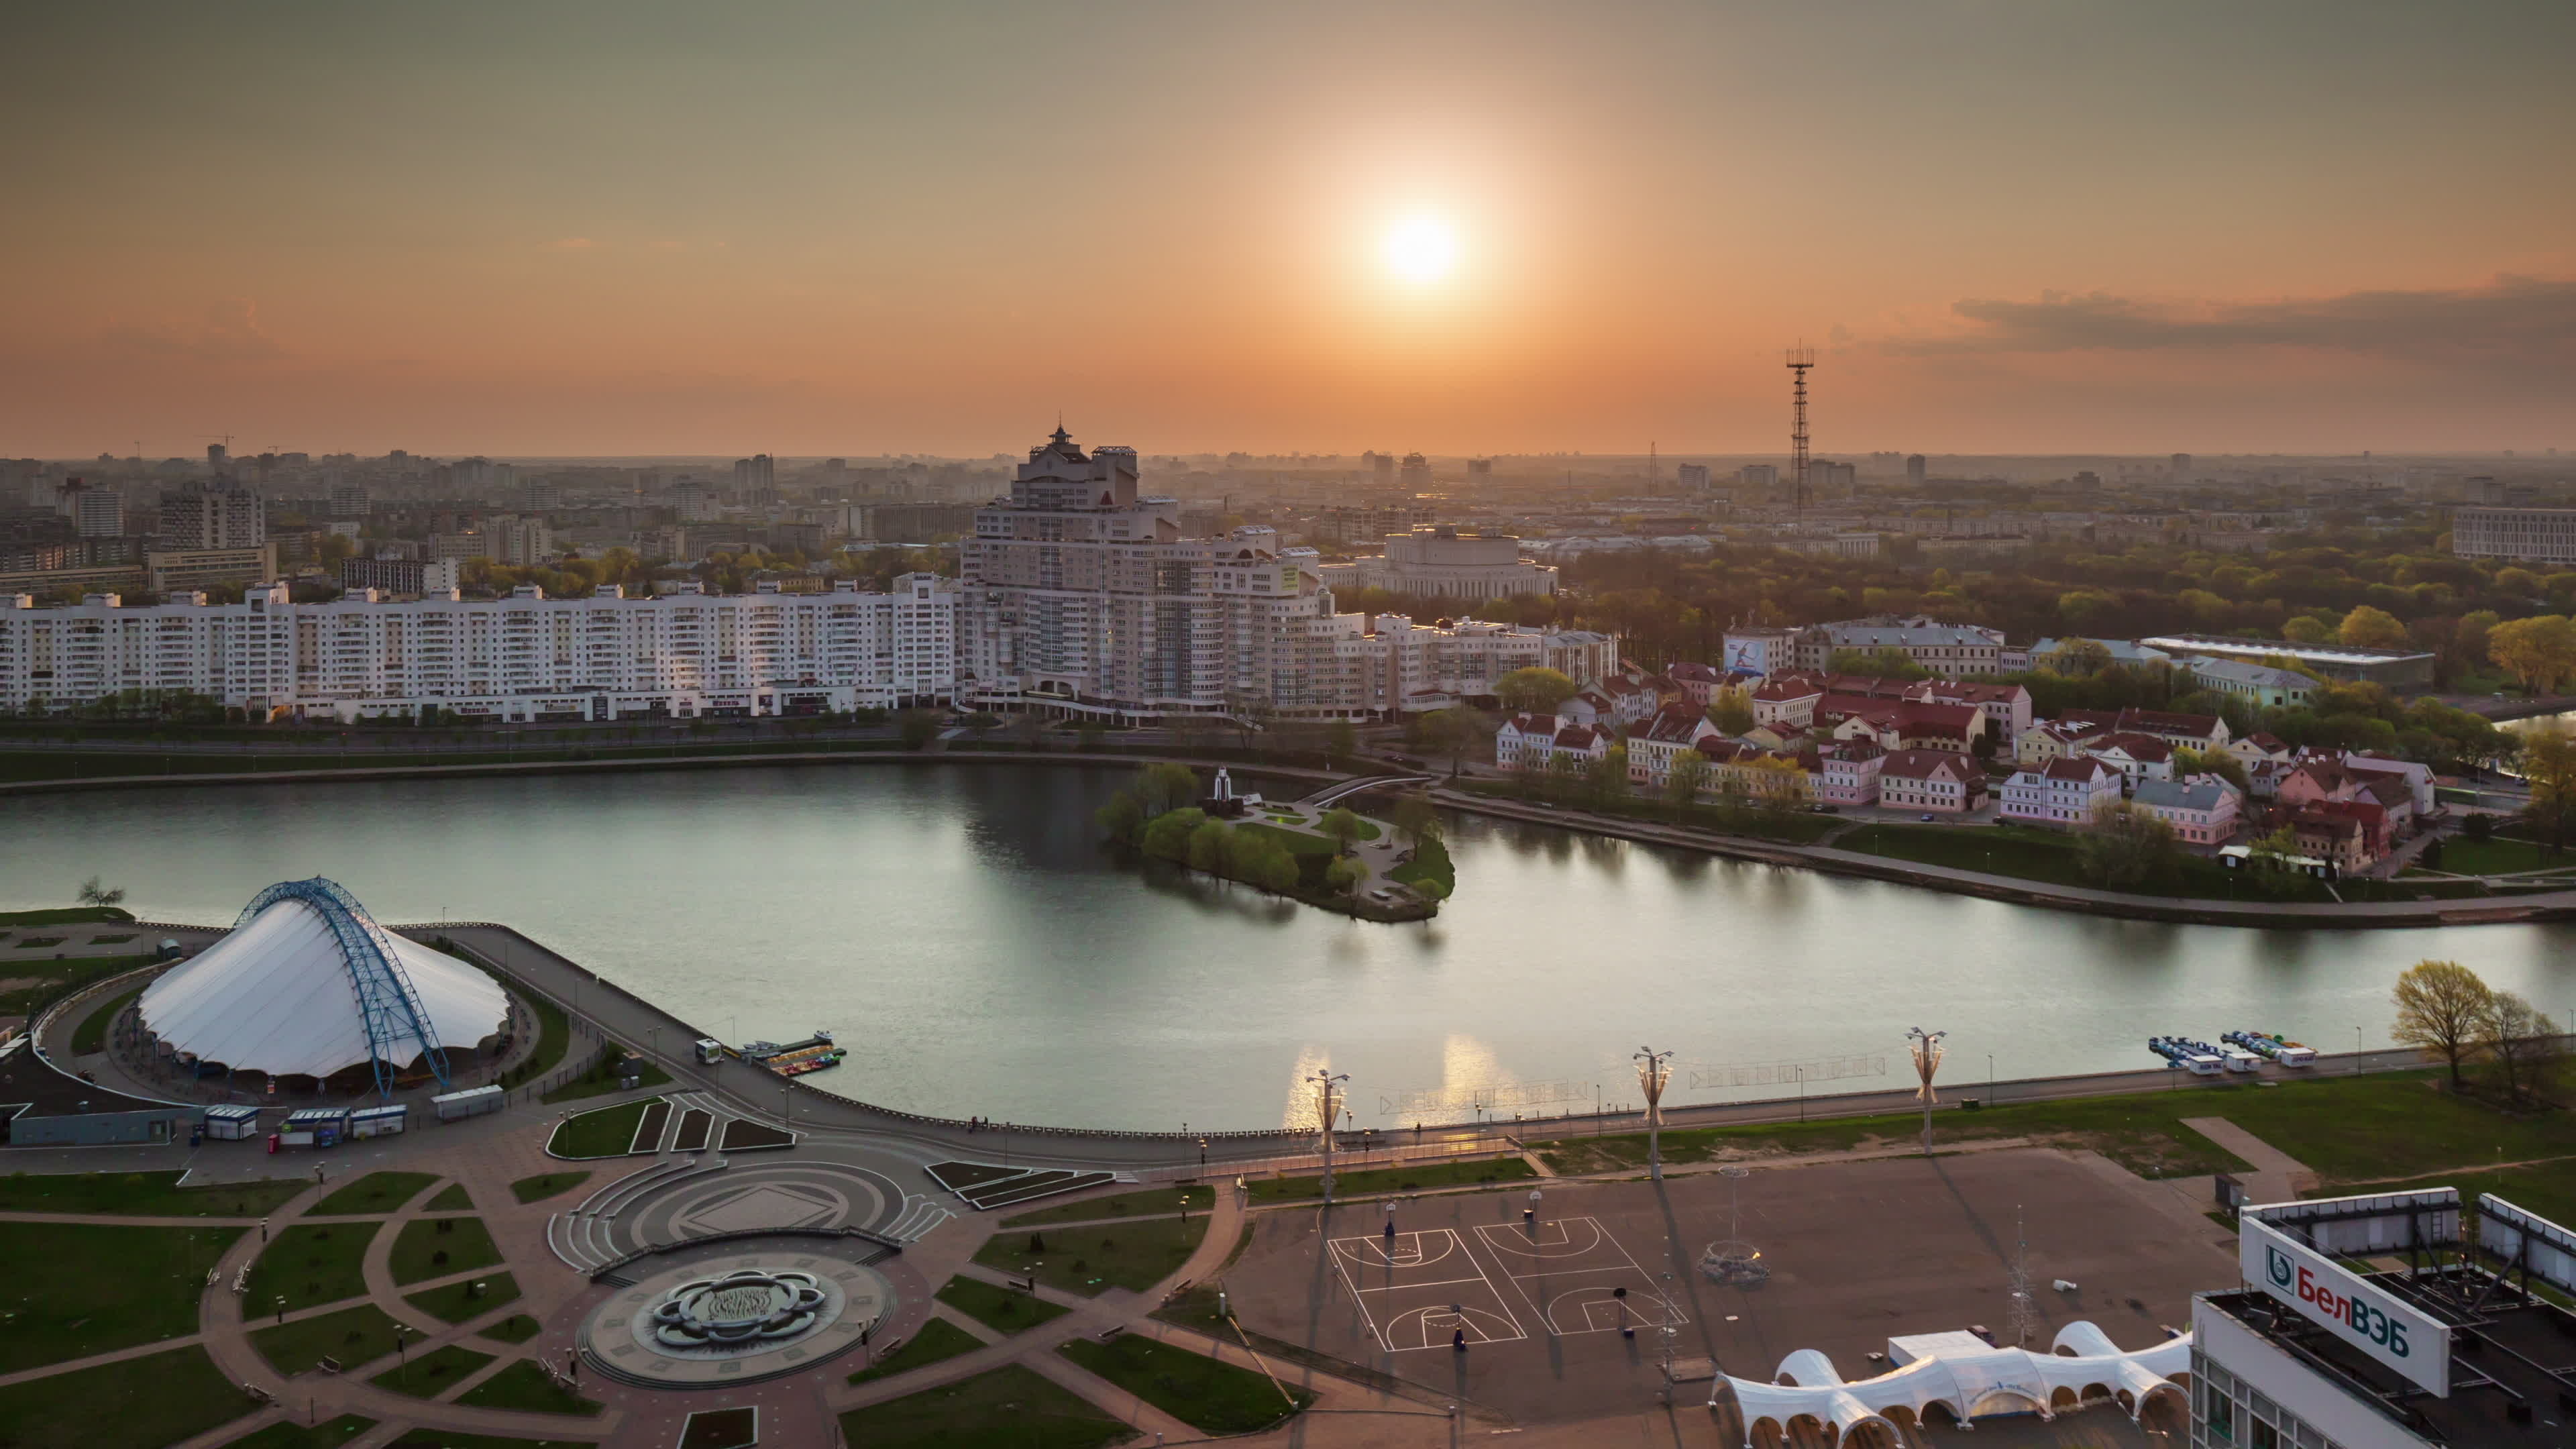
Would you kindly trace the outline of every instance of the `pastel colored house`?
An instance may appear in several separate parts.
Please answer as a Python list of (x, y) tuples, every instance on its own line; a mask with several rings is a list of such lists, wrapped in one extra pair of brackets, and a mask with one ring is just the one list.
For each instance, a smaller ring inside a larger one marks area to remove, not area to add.
[(1987, 776), (1972, 754), (1942, 750), (1900, 750), (1887, 755), (1879, 773), (1879, 804), (1884, 808), (1959, 814), (1982, 808), (1987, 796)]
[(2089, 757), (2052, 760), (2041, 767), (2020, 769), (1998, 791), (1998, 816), (2004, 819), (2068, 830), (2087, 821), (2099, 806), (2121, 799), (2124, 778), (2107, 764)]
[(1864, 806), (1876, 803), (1879, 797), (1879, 775), (1888, 754), (1874, 742), (1850, 741), (1820, 747), (1813, 791), (1821, 802), (1841, 805)]
[(2170, 825), (2179, 839), (2187, 844), (2213, 847), (2226, 843), (2237, 831), (2243, 798), (2234, 786), (2216, 776), (2204, 775), (2182, 780), (2151, 780), (2139, 782), (2131, 799), (2138, 808)]

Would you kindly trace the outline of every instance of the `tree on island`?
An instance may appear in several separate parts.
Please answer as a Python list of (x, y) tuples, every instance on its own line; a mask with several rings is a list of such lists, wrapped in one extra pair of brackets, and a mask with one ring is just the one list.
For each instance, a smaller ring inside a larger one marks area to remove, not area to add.
[(1095, 812), (1095, 820), (1110, 837), (1128, 845), (1139, 844), (1139, 834), (1148, 818), (1133, 791), (1122, 788), (1113, 794), (1110, 800)]
[(1337, 855), (1347, 855), (1353, 844), (1366, 834), (1366, 826), (1360, 817), (1346, 808), (1336, 807), (1325, 814), (1318, 823), (1319, 831), (1335, 842)]
[(1195, 773), (1187, 766), (1165, 762), (1146, 766), (1139, 772), (1135, 787), (1138, 802), (1149, 818), (1195, 803), (1201, 796)]
[(1417, 846), (1427, 838), (1436, 838), (1442, 834), (1443, 826), (1435, 806), (1421, 793), (1409, 793), (1399, 798), (1390, 815), (1390, 824), (1411, 843)]
[(128, 893), (122, 888), (105, 888), (100, 876), (91, 876), (80, 887), (78, 898), (83, 905), (102, 907), (114, 907), (121, 903)]
[(1326, 872), (1326, 884), (1335, 894), (1351, 895), (1368, 876), (1368, 868), (1359, 858), (1346, 856), (1335, 860)]
[(2454, 1092), (2462, 1086), (2462, 1064), (2474, 1056), (2490, 1032), (2496, 995), (2473, 971), (2458, 962), (2426, 959), (2405, 971), (2391, 993), (2397, 1016), (2391, 1033), (2394, 1040), (2445, 1060)]
[(1566, 699), (1577, 693), (1578, 687), (1571, 678), (1560, 671), (1541, 667), (1528, 667), (1508, 672), (1495, 681), (1494, 690), (1496, 697), (1506, 709), (1517, 713), (1550, 714)]

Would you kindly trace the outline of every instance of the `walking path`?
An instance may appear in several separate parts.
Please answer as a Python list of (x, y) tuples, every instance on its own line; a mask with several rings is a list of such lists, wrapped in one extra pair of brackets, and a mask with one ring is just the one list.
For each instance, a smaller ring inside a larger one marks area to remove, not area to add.
[(2249, 1203), (2260, 1204), (2294, 1201), (2303, 1191), (2313, 1191), (2321, 1179), (2313, 1170), (2228, 1119), (2216, 1117), (2181, 1118), (2182, 1123), (2250, 1164), (2255, 1170), (2242, 1178)]

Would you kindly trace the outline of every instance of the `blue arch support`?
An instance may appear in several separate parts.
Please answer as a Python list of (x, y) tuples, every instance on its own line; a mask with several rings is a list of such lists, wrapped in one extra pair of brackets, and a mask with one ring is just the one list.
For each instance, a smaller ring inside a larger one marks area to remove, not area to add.
[(319, 875), (308, 880), (283, 882), (267, 887), (246, 906), (234, 925), (236, 931), (271, 905), (292, 899), (310, 906), (332, 929), (342, 950), (369, 1043), (373, 1071), (380, 1098), (391, 1099), (397, 1070), (410, 1056), (395, 1057), (396, 1043), (406, 1035), (417, 1044), (442, 1088), (452, 1086), (447, 1060), (391, 941), (344, 887)]

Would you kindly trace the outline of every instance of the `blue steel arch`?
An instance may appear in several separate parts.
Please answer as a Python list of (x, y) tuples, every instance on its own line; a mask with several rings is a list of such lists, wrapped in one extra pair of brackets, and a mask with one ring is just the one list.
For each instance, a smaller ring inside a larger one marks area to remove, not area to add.
[(349, 893), (337, 883), (318, 876), (308, 880), (283, 882), (267, 887), (246, 906), (234, 925), (236, 931), (273, 904), (293, 899), (310, 907), (330, 926), (342, 950), (370, 1048), (372, 1070), (381, 1099), (391, 1097), (397, 1068), (410, 1057), (393, 1055), (398, 1039), (407, 1034), (419, 1047), (441, 1087), (452, 1086), (447, 1060), (392, 942)]

